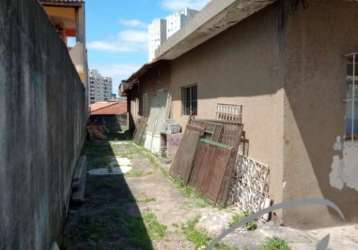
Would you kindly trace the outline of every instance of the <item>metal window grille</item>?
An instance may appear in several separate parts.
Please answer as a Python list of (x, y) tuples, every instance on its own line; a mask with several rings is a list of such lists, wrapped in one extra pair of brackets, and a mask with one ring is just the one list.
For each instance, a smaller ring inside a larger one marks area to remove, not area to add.
[(346, 115), (346, 139), (350, 139), (353, 141), (358, 138), (358, 99), (356, 95), (358, 94), (357, 78), (358, 70), (357, 59), (358, 61), (358, 53), (354, 52), (355, 53), (348, 54), (347, 57), (349, 61), (347, 69), (347, 76), (346, 80), (347, 84)]
[(195, 85), (196, 86), (184, 87), (181, 89), (182, 105), (182, 115), (197, 115), (197, 86)]
[(222, 104), (218, 103), (220, 104), (217, 104), (216, 117), (217, 120), (234, 122), (241, 123), (242, 123), (242, 112), (243, 108), (242, 105)]

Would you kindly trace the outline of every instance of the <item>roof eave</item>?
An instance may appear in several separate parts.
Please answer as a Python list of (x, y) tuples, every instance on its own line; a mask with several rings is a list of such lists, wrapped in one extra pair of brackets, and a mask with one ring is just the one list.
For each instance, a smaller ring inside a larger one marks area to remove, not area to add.
[(156, 52), (157, 60), (173, 60), (186, 53), (203, 43), (214, 37), (229, 28), (257, 12), (265, 8), (277, 0), (213, 0), (201, 11), (185, 26), (179, 31), (167, 40)]
[(67, 7), (81, 7), (86, 3), (83, 1), (73, 1), (69, 2), (65, 1), (43, 1), (39, 0), (39, 3), (44, 6)]
[(126, 96), (128, 91), (132, 89), (139, 82), (139, 78), (155, 65), (163, 61), (170, 61), (175, 59), (188, 52), (203, 43), (216, 36), (222, 32), (268, 6), (278, 0), (213, 0), (201, 11), (185, 26), (179, 31), (167, 40), (156, 52), (157, 57), (153, 62), (144, 65), (127, 80), (122, 82), (122, 96)]

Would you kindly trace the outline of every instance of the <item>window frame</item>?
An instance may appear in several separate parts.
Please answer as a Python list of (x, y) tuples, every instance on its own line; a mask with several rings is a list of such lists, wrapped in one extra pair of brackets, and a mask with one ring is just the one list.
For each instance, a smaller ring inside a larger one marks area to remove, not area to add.
[[(358, 52), (353, 52), (347, 55), (346, 55), (348, 60), (347, 67), (346, 80), (345, 82), (347, 87), (345, 103), (346, 103), (345, 126), (345, 140), (350, 140), (353, 142), (358, 140), (358, 132), (355, 132), (356, 128), (358, 129), (358, 120), (356, 114), (358, 107), (357, 89), (358, 85), (357, 86), (358, 74), (358, 66), (357, 62), (358, 58)], [(347, 123), (351, 120), (351, 124)]]
[[(181, 115), (184, 116), (197, 116), (198, 114), (198, 85), (197, 83), (193, 83), (193, 84), (183, 86), (180, 88), (181, 100)], [(196, 88), (196, 98), (194, 99), (192, 88), (193, 89)], [(187, 95), (188, 93), (184, 91), (189, 91), (189, 99)]]

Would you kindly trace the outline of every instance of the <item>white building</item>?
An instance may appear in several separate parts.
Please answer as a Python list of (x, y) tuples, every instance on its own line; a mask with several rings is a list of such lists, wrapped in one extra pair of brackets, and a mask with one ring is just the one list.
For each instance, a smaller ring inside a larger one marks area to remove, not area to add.
[(184, 25), (198, 13), (198, 11), (187, 8), (184, 9), (184, 10), (174, 13), (166, 18), (166, 30), (167, 39), (170, 37), (182, 28), (184, 27)]
[(198, 11), (186, 8), (184, 10), (174, 13), (165, 19), (156, 19), (149, 25), (148, 30), (148, 53), (149, 63), (155, 59), (155, 53), (158, 48), (171, 36), (181, 29), (186, 23), (198, 13)]
[(89, 100), (90, 104), (101, 101), (110, 101), (112, 98), (112, 78), (108, 77), (104, 77), (96, 70), (91, 70), (89, 76)]
[(112, 82), (112, 78), (110, 77), (104, 77), (104, 101), (108, 101), (112, 100), (112, 86), (113, 86)]
[(148, 30), (148, 51), (149, 55), (148, 57), (150, 62), (154, 60), (155, 58), (155, 51), (163, 44), (166, 39), (166, 20), (162, 19), (156, 19), (149, 25)]

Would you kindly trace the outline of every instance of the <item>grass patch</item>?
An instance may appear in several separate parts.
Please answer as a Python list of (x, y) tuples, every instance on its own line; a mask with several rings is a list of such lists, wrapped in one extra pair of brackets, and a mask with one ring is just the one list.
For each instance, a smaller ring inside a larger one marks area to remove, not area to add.
[(129, 147), (133, 147), (137, 149), (131, 149), (138, 154), (139, 154), (146, 157), (149, 161), (152, 166), (160, 170), (162, 175), (170, 180), (181, 193), (184, 196), (191, 199), (192, 200), (195, 207), (204, 207), (211, 206), (211, 205), (210, 201), (201, 195), (193, 189), (191, 187), (184, 185), (184, 184), (180, 179), (174, 178), (169, 175), (168, 169), (163, 166), (159, 159), (148, 150), (146, 149), (142, 146), (138, 145), (133, 142), (129, 142), (128, 145), (132, 145)]
[(144, 249), (153, 249), (149, 243), (155, 240), (160, 240), (165, 237), (167, 228), (165, 225), (159, 223), (156, 216), (153, 212), (149, 211), (143, 213), (142, 217), (134, 217), (130, 216), (124, 212), (118, 212), (118, 209), (116, 215), (114, 218), (115, 220), (117, 218), (120, 223), (120, 231), (125, 233), (127, 237), (125, 241), (131, 245), (140, 247)]
[[(246, 217), (251, 215), (252, 213), (248, 211), (245, 211), (245, 212), (237, 214), (234, 215), (230, 223), (230, 226), (238, 224), (242, 219)], [(245, 228), (245, 229), (249, 231), (253, 231), (257, 229), (257, 222), (255, 221), (251, 221), (253, 222), (246, 223)]]
[(153, 172), (146, 172), (142, 170), (139, 170), (133, 169), (124, 175), (127, 177), (142, 177), (147, 176), (153, 174)]
[(113, 151), (114, 151), (116, 155), (118, 155), (122, 157), (130, 158), (134, 158), (137, 155), (143, 155), (142, 150), (141, 148), (137, 146), (134, 142), (131, 141), (127, 141), (127, 142), (120, 144), (111, 143)]
[[(197, 250), (202, 249), (208, 246), (208, 245), (212, 239), (207, 233), (196, 229), (195, 227), (199, 221), (200, 217), (197, 217), (193, 219), (188, 221), (183, 225), (182, 226), (182, 230), (187, 240), (192, 242)], [(215, 244), (214, 250), (237, 250), (236, 248), (232, 248), (224, 244), (220, 243), (216, 245)]]
[(146, 212), (143, 214), (143, 218), (145, 223), (148, 230), (149, 235), (152, 240), (159, 240), (165, 237), (167, 228), (165, 225), (159, 223), (156, 216), (153, 212)]
[(281, 239), (276, 237), (272, 238), (268, 238), (260, 249), (261, 250), (291, 250), (291, 249), (288, 245), (287, 241)]
[(157, 201), (156, 200), (156, 198), (143, 198), (145, 199), (141, 199), (137, 200), (138, 202), (143, 203), (149, 203)]
[(182, 194), (184, 196), (191, 199), (196, 207), (200, 207), (200, 208), (204, 207), (211, 206), (211, 204), (209, 200), (204, 197), (192, 188), (188, 186), (185, 185), (181, 179), (175, 178), (169, 176), (169, 177), (172, 182), (176, 187)]
[(196, 249), (199, 249), (208, 245), (211, 239), (205, 232), (202, 232), (196, 229), (195, 227), (199, 221), (199, 219), (201, 218), (197, 217), (193, 219), (188, 221), (182, 226), (182, 230), (187, 239), (193, 243)]

